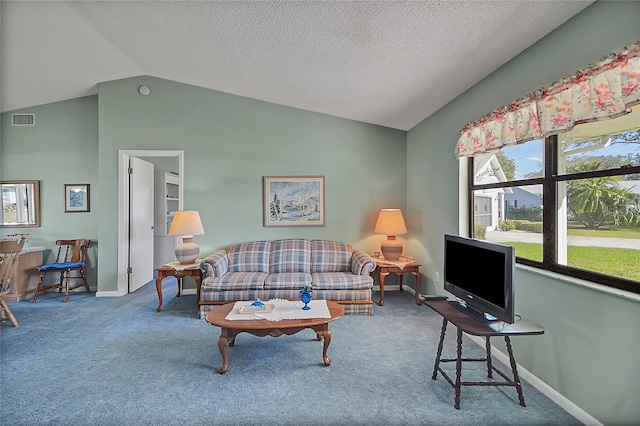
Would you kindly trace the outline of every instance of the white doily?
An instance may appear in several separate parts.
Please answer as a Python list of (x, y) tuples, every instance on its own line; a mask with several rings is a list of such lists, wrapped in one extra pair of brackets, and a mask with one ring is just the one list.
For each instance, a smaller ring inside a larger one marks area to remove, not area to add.
[(312, 300), (308, 305), (310, 310), (303, 310), (304, 303), (300, 301), (292, 301), (281, 299), (270, 299), (267, 303), (275, 305), (275, 308), (270, 312), (256, 312), (244, 314), (239, 313), (240, 307), (251, 305), (252, 301), (240, 301), (236, 302), (233, 308), (225, 318), (227, 320), (251, 320), (264, 319), (275, 322), (285, 319), (301, 319), (324, 318), (332, 318), (327, 305), (326, 300)]

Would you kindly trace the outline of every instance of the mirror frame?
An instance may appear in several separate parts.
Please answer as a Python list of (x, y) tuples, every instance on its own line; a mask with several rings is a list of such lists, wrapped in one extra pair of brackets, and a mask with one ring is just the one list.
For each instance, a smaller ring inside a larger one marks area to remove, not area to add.
[[(16, 184), (29, 184), (33, 185), (33, 206), (28, 206), (29, 209), (33, 208), (34, 223), (24, 224), (6, 224), (2, 221), (0, 223), (0, 227), (7, 228), (40, 227), (40, 181), (36, 180), (12, 180), (10, 181), (0, 181), (0, 188), (5, 185)], [(3, 198), (0, 198), (0, 205), (4, 210), (4, 203)]]

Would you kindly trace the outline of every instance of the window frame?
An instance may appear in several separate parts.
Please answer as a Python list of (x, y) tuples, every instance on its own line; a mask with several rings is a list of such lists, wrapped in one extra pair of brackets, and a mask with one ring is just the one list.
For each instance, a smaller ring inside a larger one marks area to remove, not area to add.
[[(517, 263), (600, 284), (606, 286), (640, 294), (640, 282), (576, 268), (566, 265), (559, 264), (555, 261), (557, 242), (556, 225), (557, 221), (556, 190), (558, 182), (592, 178), (616, 176), (636, 173), (640, 173), (640, 166), (629, 166), (612, 169), (558, 175), (557, 159), (558, 155), (558, 137), (554, 135), (543, 139), (544, 169), (543, 177), (485, 184), (474, 184), (474, 157), (470, 157), (467, 167), (468, 181), (468, 204), (469, 208), (468, 221), (468, 227), (469, 235), (474, 235), (474, 191), (478, 190), (524, 186), (529, 185), (542, 185), (543, 191), (543, 240), (542, 244), (543, 256), (542, 262), (524, 258), (516, 257)], [(545, 208), (545, 206), (553, 206), (553, 208)]]

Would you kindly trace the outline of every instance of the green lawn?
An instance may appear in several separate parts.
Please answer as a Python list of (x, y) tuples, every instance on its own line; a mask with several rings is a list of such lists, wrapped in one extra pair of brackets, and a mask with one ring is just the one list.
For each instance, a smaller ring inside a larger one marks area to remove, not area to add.
[(620, 227), (610, 226), (602, 227), (598, 230), (581, 228), (582, 227), (573, 227), (569, 224), (568, 235), (575, 236), (601, 237), (614, 238), (619, 238), (640, 239), (640, 227)]
[[(602, 273), (640, 282), (640, 251), (632, 249), (603, 247), (594, 247), (568, 246), (568, 264), (573, 267)], [(542, 244), (515, 242), (506, 242), (505, 244), (515, 247), (517, 256), (533, 260), (542, 261)]]

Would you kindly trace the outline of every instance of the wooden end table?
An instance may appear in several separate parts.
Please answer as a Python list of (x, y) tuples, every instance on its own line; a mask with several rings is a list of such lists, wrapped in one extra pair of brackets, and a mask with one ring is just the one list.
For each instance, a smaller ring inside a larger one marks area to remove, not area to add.
[(178, 261), (174, 262), (171, 262), (159, 268), (156, 268), (157, 276), (155, 281), (159, 304), (155, 311), (159, 313), (162, 309), (163, 302), (162, 287), (162, 281), (168, 277), (174, 277), (177, 279), (178, 287), (177, 297), (180, 297), (181, 283), (182, 278), (187, 277), (193, 278), (196, 283), (197, 290), (196, 303), (196, 308), (198, 307), (201, 281), (202, 279), (200, 267), (199, 268), (200, 263), (196, 263), (187, 265), (182, 265)]
[(227, 345), (233, 346), (237, 335), (242, 332), (246, 332), (255, 336), (262, 337), (268, 336), (279, 337), (283, 335), (293, 335), (304, 329), (314, 329), (318, 341), (324, 340), (322, 357), (324, 364), (330, 366), (331, 360), (327, 355), (327, 350), (331, 341), (331, 334), (328, 323), (344, 316), (344, 308), (338, 303), (326, 300), (331, 318), (292, 319), (273, 322), (265, 319), (247, 320), (226, 320), (225, 318), (235, 306), (235, 302), (224, 304), (208, 312), (205, 318), (207, 323), (221, 328), (221, 333), (218, 342), (218, 346), (224, 362), (217, 372), (224, 374), (227, 370), (228, 364)]
[(382, 258), (377, 258), (372, 256), (372, 258), (376, 263), (378, 272), (380, 288), (380, 300), (378, 304), (380, 306), (384, 306), (384, 281), (386, 276), (392, 273), (399, 276), (399, 287), (400, 291), (403, 291), (403, 277), (405, 273), (410, 273), (416, 277), (416, 283), (415, 298), (416, 304), (420, 305), (419, 293), (421, 284), (421, 279), (420, 268), (422, 265), (413, 261), (405, 265), (401, 268)]
[[(535, 322), (519, 315), (515, 323), (510, 324), (499, 321), (480, 322), (455, 307), (448, 300), (425, 300), (421, 303), (432, 309), (443, 317), (442, 328), (432, 375), (432, 379), (436, 380), (438, 371), (455, 390), (454, 409), (460, 409), (461, 390), (462, 386), (510, 386), (516, 388), (519, 400), (521, 406), (526, 406), (509, 336), (530, 335), (540, 335), (544, 333), (544, 328)], [(491, 353), (490, 337), (504, 337), (511, 367), (513, 378), (511, 378), (492, 364)], [(462, 362), (486, 362), (487, 372), (487, 377), (492, 380), (494, 371), (502, 377), (503, 381), (461, 381)], [(485, 337), (485, 358), (462, 358), (462, 336), (463, 332), (472, 335)], [(443, 345), (448, 322), (452, 324), (457, 328), (457, 356), (453, 358), (442, 358)], [(455, 380), (449, 377), (443, 370), (440, 365), (449, 362), (455, 362), (456, 368)]]

